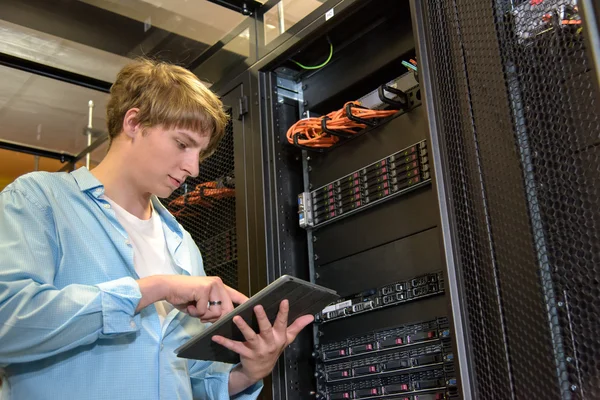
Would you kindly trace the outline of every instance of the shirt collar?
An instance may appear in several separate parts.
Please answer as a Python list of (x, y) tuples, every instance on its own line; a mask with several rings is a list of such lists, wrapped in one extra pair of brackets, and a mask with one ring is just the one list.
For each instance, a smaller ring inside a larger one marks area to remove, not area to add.
[[(82, 192), (90, 192), (96, 198), (100, 198), (104, 193), (104, 185), (85, 167), (81, 167), (71, 173)], [(164, 206), (155, 195), (152, 195), (151, 200), (155, 210), (156, 210), (168, 227), (173, 231), (181, 235), (183, 234), (180, 225), (170, 212)]]
[(175, 218), (168, 210), (160, 201), (155, 195), (152, 195), (151, 200), (154, 207), (155, 211), (157, 211), (161, 218), (166, 223), (169, 228), (180, 235), (184, 234), (183, 233), (179, 224)]
[(81, 167), (71, 173), (71, 174), (80, 188), (80, 190), (84, 192), (91, 191), (94, 197), (98, 198), (104, 194), (104, 187), (102, 183), (85, 167)]

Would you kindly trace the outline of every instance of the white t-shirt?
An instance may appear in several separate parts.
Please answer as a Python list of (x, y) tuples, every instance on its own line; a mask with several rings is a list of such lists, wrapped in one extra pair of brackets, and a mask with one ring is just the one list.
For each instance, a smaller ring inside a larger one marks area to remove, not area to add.
[[(140, 278), (142, 278), (153, 275), (160, 275), (177, 274), (173, 261), (168, 250), (161, 219), (159, 215), (151, 205), (152, 211), (151, 218), (147, 220), (143, 220), (138, 218), (121, 207), (108, 197), (102, 196), (112, 207), (118, 220), (124, 228), (128, 235), (134, 251), (134, 267)], [(172, 305), (165, 301), (154, 302), (160, 321), (162, 325), (168, 313), (173, 309)]]

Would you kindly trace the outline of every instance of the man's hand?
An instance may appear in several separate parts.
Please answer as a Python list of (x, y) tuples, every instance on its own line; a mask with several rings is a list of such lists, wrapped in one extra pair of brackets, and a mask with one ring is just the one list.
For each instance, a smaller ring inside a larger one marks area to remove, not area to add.
[[(138, 280), (142, 297), (137, 307), (136, 312), (157, 301), (165, 300), (181, 311), (186, 313), (193, 317), (200, 318), (202, 322), (214, 322), (223, 315), (233, 310), (233, 303), (241, 304), (248, 299), (245, 295), (224, 284), (219, 277), (195, 277), (175, 275), (157, 275)], [(220, 305), (208, 306), (209, 301), (219, 301)]]
[(246, 342), (233, 341), (218, 335), (212, 337), (213, 341), (239, 354), (242, 367), (232, 370), (229, 381), (229, 394), (234, 395), (242, 391), (266, 376), (271, 372), (284, 348), (294, 341), (299, 332), (313, 321), (314, 317), (310, 315), (305, 315), (298, 318), (288, 327), (289, 304), (287, 300), (283, 300), (280, 305), (278, 315), (272, 327), (262, 306), (256, 306), (254, 310), (257, 317), (260, 333), (256, 333), (240, 316), (236, 316), (233, 321), (243, 334)]

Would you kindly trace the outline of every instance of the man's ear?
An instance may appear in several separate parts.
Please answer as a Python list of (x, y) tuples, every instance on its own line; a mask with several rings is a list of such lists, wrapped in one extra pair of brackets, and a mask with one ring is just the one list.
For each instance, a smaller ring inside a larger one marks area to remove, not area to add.
[(137, 108), (132, 108), (127, 111), (124, 118), (123, 123), (123, 133), (129, 137), (129, 138), (134, 139), (141, 129), (141, 127), (138, 121), (139, 109)]

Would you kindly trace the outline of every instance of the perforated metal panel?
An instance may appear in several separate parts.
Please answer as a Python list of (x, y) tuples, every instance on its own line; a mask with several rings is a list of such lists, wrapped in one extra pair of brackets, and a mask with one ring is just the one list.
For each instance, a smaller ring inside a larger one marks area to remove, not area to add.
[(238, 277), (235, 190), (234, 167), (233, 127), (231, 119), (227, 126), (225, 135), (214, 154), (201, 163), (199, 177), (190, 179), (165, 202), (170, 210), (182, 225), (190, 234), (200, 249), (203, 259), (205, 271), (208, 276), (220, 276), (224, 283), (234, 288), (238, 289)]
[(476, 399), (600, 399), (600, 179), (600, 106), (598, 90), (590, 69), (576, 3), (570, 0), (534, 0), (523, 2), (482, 2), (478, 0), (424, 0), (425, 26), (436, 120), (442, 161), (435, 171), (446, 185), (452, 238), (463, 306), (473, 393)]

